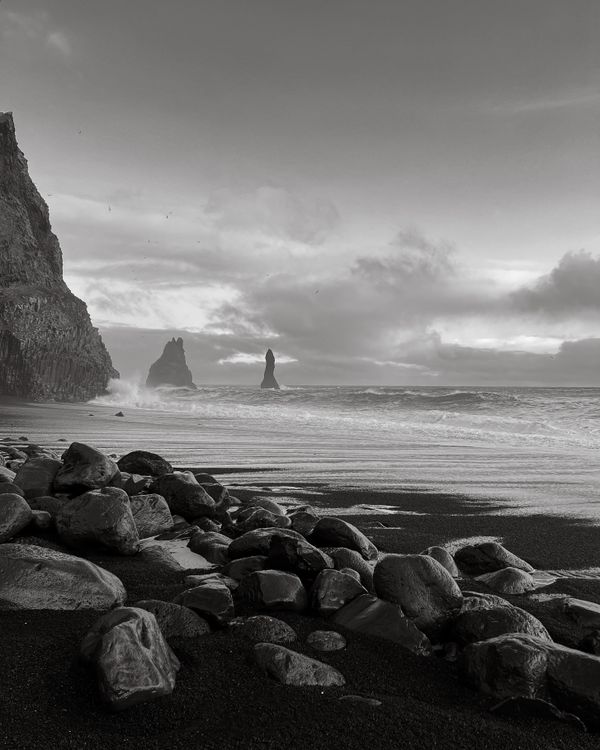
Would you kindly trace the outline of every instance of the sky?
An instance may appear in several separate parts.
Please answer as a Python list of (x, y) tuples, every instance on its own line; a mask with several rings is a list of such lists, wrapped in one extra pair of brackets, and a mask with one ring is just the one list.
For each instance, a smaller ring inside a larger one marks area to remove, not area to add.
[(497, 384), (600, 385), (600, 2), (593, 0), (174, 0), (167, 3), (150, 0), (0, 0), (0, 110), (13, 112), (19, 143), (29, 162), (31, 176), (49, 206), (52, 224), (62, 246), (66, 282), (86, 303), (121, 375), (143, 379), (169, 337), (182, 336), (195, 383), (260, 383), (266, 348), (274, 350), (279, 381), (289, 384)]

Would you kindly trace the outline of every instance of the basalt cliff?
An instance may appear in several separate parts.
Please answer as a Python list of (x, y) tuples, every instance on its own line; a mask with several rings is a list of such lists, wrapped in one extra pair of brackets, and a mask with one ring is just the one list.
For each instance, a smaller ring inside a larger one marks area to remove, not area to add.
[(27, 162), (17, 144), (12, 113), (0, 113), (0, 394), (31, 400), (83, 401), (92, 398), (105, 391), (109, 378), (118, 377), (97, 329), (93, 327), (84, 302), (71, 293), (63, 279), (62, 255), (58, 240), (51, 229), (48, 208), (29, 176)]
[(183, 343), (183, 339), (180, 337), (176, 339), (172, 338), (165, 346), (163, 352), (160, 358), (151, 365), (146, 383), (146, 387), (156, 387), (162, 385), (169, 385), (192, 388), (197, 388), (192, 380), (192, 374), (187, 365)]

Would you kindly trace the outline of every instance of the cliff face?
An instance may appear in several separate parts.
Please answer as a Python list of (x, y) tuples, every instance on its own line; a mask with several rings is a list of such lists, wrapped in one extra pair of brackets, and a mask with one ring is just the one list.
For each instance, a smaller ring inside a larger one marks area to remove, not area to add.
[(75, 401), (90, 399), (105, 391), (109, 378), (119, 376), (112, 366), (110, 357), (97, 330), (92, 326), (85, 304), (71, 293), (62, 277), (62, 256), (58, 240), (51, 230), (47, 206), (29, 176), (26, 159), (17, 146), (12, 115), (0, 113), (0, 393), (33, 400), (49, 399)]
[(146, 387), (155, 387), (161, 385), (171, 385), (183, 387), (195, 388), (196, 387), (192, 381), (192, 374), (187, 365), (183, 344), (183, 340), (180, 336), (178, 339), (172, 338), (164, 347), (163, 353), (159, 359), (151, 365), (146, 383)]
[(275, 358), (271, 349), (268, 349), (265, 356), (266, 363), (264, 376), (261, 385), (261, 389), (280, 389), (279, 385), (276, 380), (274, 375), (275, 363)]

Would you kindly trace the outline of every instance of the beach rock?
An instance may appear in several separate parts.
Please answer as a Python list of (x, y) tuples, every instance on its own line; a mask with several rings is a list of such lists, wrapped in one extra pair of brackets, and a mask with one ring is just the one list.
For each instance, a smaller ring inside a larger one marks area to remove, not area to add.
[(310, 604), (312, 609), (320, 615), (327, 616), (335, 612), (358, 596), (367, 593), (366, 589), (353, 577), (336, 570), (322, 570), (315, 580), (310, 592)]
[(150, 487), (151, 492), (158, 494), (164, 497), (172, 514), (182, 515), (187, 520), (198, 517), (214, 515), (215, 502), (196, 481), (192, 474), (180, 472), (173, 472), (156, 478)]
[(32, 544), (1, 544), (0, 549), (0, 609), (10, 608), (27, 609), (108, 609), (125, 602), (126, 593), (122, 583), (116, 576), (86, 560)]
[(150, 492), (150, 488), (154, 481), (154, 477), (144, 475), (121, 472), (121, 482), (115, 485), (126, 491), (128, 495), (132, 497), (141, 494), (154, 494)]
[(217, 532), (205, 532), (199, 531), (191, 537), (188, 546), (195, 553), (201, 555), (207, 560), (216, 564), (223, 565), (228, 562), (228, 548), (231, 542), (230, 538)]
[(237, 513), (235, 519), (237, 532), (242, 534), (248, 531), (263, 528), (286, 528), (290, 527), (291, 523), (290, 519), (285, 516), (275, 514), (262, 508), (247, 508)]
[(54, 519), (60, 509), (67, 501), (66, 499), (52, 496), (43, 496), (41, 497), (31, 498), (28, 503), (32, 510), (48, 512)]
[(267, 567), (293, 572), (302, 578), (314, 579), (321, 571), (333, 567), (333, 560), (323, 552), (304, 539), (294, 539), (274, 535), (271, 540), (268, 556)]
[(530, 574), (520, 569), (509, 567), (490, 573), (478, 576), (475, 580), (482, 582), (491, 589), (500, 593), (510, 595), (526, 593), (536, 588), (536, 583)]
[(215, 532), (219, 533), (222, 529), (222, 525), (214, 520), (205, 516), (191, 519), (190, 524), (197, 526), (200, 531), (209, 532)]
[(157, 494), (147, 494), (143, 495), (137, 495), (130, 498), (130, 506), (133, 517), (138, 533), (140, 539), (154, 536), (170, 529), (173, 527), (173, 520), (166, 500), (161, 496)]
[(15, 478), (14, 482), (22, 488), (25, 498), (34, 498), (40, 496), (46, 496), (51, 494), (55, 477), (62, 464), (59, 460), (45, 457), (36, 457), (34, 458), (29, 458), (20, 468)]
[(85, 660), (95, 663), (101, 696), (114, 710), (121, 710), (172, 692), (175, 686), (176, 674), (180, 667), (179, 661), (166, 642), (154, 615), (143, 609), (131, 607), (122, 607), (102, 616), (83, 639), (81, 646), (81, 654)]
[(274, 375), (275, 363), (275, 358), (271, 349), (269, 348), (266, 353), (265, 358), (266, 362), (264, 376), (261, 385), (261, 389), (280, 389)]
[(311, 632), (307, 637), (306, 642), (312, 649), (325, 652), (341, 650), (346, 647), (346, 639), (340, 634), (335, 631), (327, 631), (320, 630)]
[(222, 573), (236, 580), (240, 581), (248, 574), (256, 571), (265, 569), (268, 560), (267, 556), (261, 555), (255, 555), (253, 556), (239, 558), (228, 563), (222, 568)]
[(600, 728), (600, 658), (525, 634), (508, 634), (469, 645), (464, 651), (463, 666), (467, 677), (473, 685), (484, 692), (499, 698), (507, 698), (521, 696), (549, 700), (562, 710), (574, 713), (592, 728)]
[(567, 723), (572, 725), (583, 731), (587, 731), (584, 723), (576, 715), (562, 711), (553, 704), (548, 701), (538, 698), (533, 698), (522, 696), (518, 696), (505, 699), (491, 708), (490, 712), (496, 715), (512, 718), (535, 717), (544, 720), (553, 719)]
[(499, 570), (510, 567), (520, 569), (530, 573), (534, 571), (533, 567), (528, 563), (512, 553), (496, 542), (486, 542), (471, 546), (466, 546), (455, 553), (454, 558), (460, 569), (469, 575), (478, 575)]
[(58, 241), (51, 229), (47, 205), (30, 178), (26, 159), (17, 144), (12, 113), (0, 113), (0, 322), (0, 393), (31, 401), (36, 400), (83, 401), (94, 398), (104, 392), (110, 378), (118, 377), (98, 331), (91, 323), (85, 304), (71, 293), (63, 279), (62, 254)]
[(292, 529), (297, 532), (308, 538), (312, 533), (320, 518), (315, 514), (305, 511), (298, 511), (291, 514), (289, 517)]
[(225, 625), (234, 615), (234, 605), (230, 589), (220, 581), (207, 581), (206, 583), (184, 591), (174, 599), (174, 603), (188, 607), (204, 617), (210, 622), (219, 625)]
[(139, 557), (150, 566), (155, 566), (163, 572), (169, 574), (178, 573), (182, 573), (184, 569), (168, 550), (159, 544), (152, 544), (143, 548), (139, 553)]
[(221, 583), (226, 586), (231, 591), (236, 590), (239, 585), (239, 581), (224, 575), (217, 571), (208, 573), (202, 574), (190, 574), (185, 577), (185, 584), (191, 587), (201, 585), (209, 581)]
[(8, 482), (12, 482), (16, 476), (16, 473), (5, 466), (0, 466), (0, 483), (7, 481)]
[(257, 665), (270, 676), (282, 684), (296, 686), (319, 686), (324, 687), (345, 685), (345, 680), (342, 674), (335, 668), (280, 645), (268, 643), (260, 643), (253, 646)]
[(350, 576), (360, 583), (361, 582), (360, 575), (357, 571), (351, 568), (345, 567), (347, 568), (340, 568), (339, 571), (340, 572)]
[(247, 575), (242, 579), (237, 590), (237, 595), (241, 601), (250, 606), (260, 609), (276, 609), (302, 612), (306, 610), (307, 604), (307, 593), (301, 581), (296, 575), (276, 570), (265, 570), (253, 572)]
[(161, 476), (165, 474), (169, 474), (173, 472), (173, 468), (170, 463), (159, 455), (154, 453), (142, 450), (137, 450), (126, 454), (117, 461), (118, 468), (123, 472), (140, 475), (153, 476)]
[(370, 592), (374, 592), (373, 577), (373, 568), (357, 551), (348, 549), (343, 547), (327, 548), (324, 550), (334, 561), (336, 569), (349, 568), (353, 569), (359, 574), (362, 585)]
[(431, 546), (419, 554), (424, 555), (428, 555), (432, 557), (436, 560), (455, 578), (459, 577), (460, 573), (452, 555), (445, 548), (437, 546)]
[(378, 562), (374, 571), (374, 584), (376, 593), (380, 598), (400, 605), (404, 613), (421, 630), (430, 635), (438, 633), (460, 610), (462, 603), (462, 593), (450, 574), (438, 561), (427, 555), (407, 555), (389, 554)]
[(407, 618), (403, 615), (399, 606), (382, 600), (368, 594), (362, 594), (340, 609), (332, 617), (332, 622), (349, 630), (395, 642), (414, 653), (420, 655), (431, 655), (431, 644), (426, 635), (422, 632)]
[(196, 475), (194, 475), (196, 480), (216, 503), (223, 503), (229, 496), (228, 490), (220, 483), (216, 481), (210, 482), (202, 482), (197, 479)]
[(511, 603), (499, 596), (492, 594), (486, 594), (478, 592), (462, 590), (463, 600), (461, 610), (461, 614), (468, 611), (479, 610), (501, 607), (512, 607)]
[(28, 525), (33, 520), (33, 514), (31, 508), (22, 496), (14, 493), (8, 493), (4, 494), (0, 494), (0, 543), (8, 541)]
[(194, 638), (210, 633), (210, 626), (205, 620), (189, 608), (175, 603), (151, 599), (136, 602), (133, 606), (148, 611), (154, 615), (162, 633), (165, 638)]
[(92, 490), (65, 502), (61, 507), (55, 519), (57, 531), (62, 541), (69, 546), (77, 548), (84, 548), (89, 545), (97, 546), (124, 555), (133, 555), (139, 550), (139, 537), (127, 494), (122, 490), (112, 487), (106, 487), (102, 489)]
[(247, 531), (241, 536), (233, 540), (229, 547), (229, 556), (231, 560), (256, 555), (268, 555), (273, 537), (278, 536), (291, 539), (303, 540), (303, 537), (290, 529), (270, 528)]
[(246, 618), (240, 618), (236, 621), (232, 621), (230, 625), (235, 627), (235, 632), (240, 633), (245, 637), (254, 642), (273, 643), (290, 643), (297, 640), (297, 635), (291, 626), (279, 619), (265, 615), (257, 615)]
[(382, 701), (364, 696), (360, 695), (348, 694), (350, 695), (345, 695), (338, 698), (339, 701), (352, 704), (358, 704), (365, 705), (371, 707), (378, 707), (382, 705)]
[(284, 508), (275, 501), (269, 498), (260, 496), (256, 496), (251, 498), (243, 503), (244, 509), (253, 508), (261, 508), (277, 515), (285, 516), (286, 514)]
[(114, 461), (97, 450), (85, 444), (73, 442), (62, 456), (63, 464), (54, 477), (53, 488), (54, 494), (62, 493), (74, 496), (92, 490), (106, 487), (118, 472), (118, 468)]
[(460, 613), (454, 622), (452, 627), (453, 635), (457, 642), (463, 645), (477, 641), (486, 640), (508, 633), (523, 633), (534, 636), (542, 640), (552, 641), (548, 632), (541, 622), (531, 614), (515, 606), (497, 606), (484, 609), (476, 609)]
[(192, 379), (192, 374), (187, 365), (182, 337), (176, 339), (173, 337), (165, 346), (162, 355), (150, 367), (146, 382), (146, 387), (152, 388), (164, 385), (170, 385), (195, 389), (196, 387)]
[(24, 492), (22, 488), (12, 482), (7, 482), (0, 483), (0, 495), (9, 494), (16, 494), (24, 498)]
[(52, 515), (48, 512), (39, 510), (32, 510), (33, 517), (32, 520), (32, 524), (35, 529), (42, 530), (47, 530), (53, 527), (53, 519)]
[(564, 645), (600, 656), (600, 605), (594, 602), (563, 596), (541, 601), (528, 601), (527, 606), (529, 611), (536, 615), (548, 630), (553, 639)]
[(314, 529), (311, 536), (311, 541), (320, 546), (329, 546), (344, 547), (357, 551), (367, 560), (372, 560), (377, 558), (378, 552), (374, 544), (360, 531), (354, 526), (340, 519), (332, 517), (324, 517), (319, 520)]

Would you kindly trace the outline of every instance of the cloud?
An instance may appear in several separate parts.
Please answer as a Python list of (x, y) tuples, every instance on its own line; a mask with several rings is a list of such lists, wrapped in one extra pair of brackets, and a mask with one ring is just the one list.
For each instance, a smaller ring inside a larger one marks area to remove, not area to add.
[(72, 53), (71, 43), (65, 33), (60, 31), (53, 31), (48, 34), (46, 38), (46, 44), (51, 48), (56, 50), (66, 58), (70, 57)]
[(71, 57), (72, 51), (71, 42), (65, 31), (54, 28), (47, 12), (43, 11), (36, 11), (30, 14), (0, 8), (0, 37), (5, 45), (10, 45), (10, 53), (22, 55), (37, 52), (44, 47), (64, 59)]
[(515, 306), (519, 311), (556, 315), (587, 311), (597, 312), (600, 308), (600, 257), (596, 258), (584, 250), (577, 252), (569, 252), (562, 257), (557, 266), (531, 286), (519, 289), (511, 296)]
[[(265, 353), (254, 353), (236, 352), (218, 360), (219, 365), (233, 364), (250, 365), (255, 365), (258, 363), (263, 363), (265, 360)], [(298, 362), (298, 359), (277, 352), (276, 357), (276, 361), (278, 365)]]

